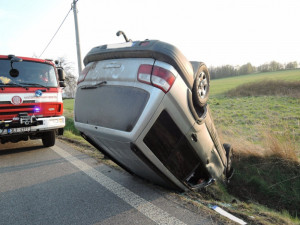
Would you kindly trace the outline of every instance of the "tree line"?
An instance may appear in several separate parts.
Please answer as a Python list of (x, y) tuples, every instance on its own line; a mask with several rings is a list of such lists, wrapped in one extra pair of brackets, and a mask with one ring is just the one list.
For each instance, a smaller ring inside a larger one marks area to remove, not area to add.
[(218, 79), (228, 77), (243, 75), (262, 72), (270, 72), (282, 70), (287, 70), (294, 69), (298, 68), (298, 63), (295, 61), (284, 64), (274, 61), (269, 62), (271, 63), (266, 63), (261, 65), (257, 67), (254, 66), (250, 63), (245, 64), (241, 66), (239, 66), (225, 65), (216, 67), (212, 66), (209, 68), (210, 74), (210, 78), (213, 79)]
[[(253, 66), (250, 62), (241, 66), (223, 65), (224, 66), (215, 67), (211, 66), (209, 69), (211, 79), (218, 79), (228, 77), (243, 75), (254, 73), (264, 72), (268, 72), (282, 70), (297, 69), (299, 64), (295, 61), (284, 64), (274, 61), (269, 62), (271, 63), (266, 63), (261, 65), (257, 67)], [(68, 60), (64, 57), (59, 57), (58, 60), (60, 64), (64, 69), (66, 73), (66, 81), (65, 79), (66, 86), (64, 89), (63, 98), (74, 98), (77, 84), (77, 77), (74, 76), (74, 68), (73, 63)]]

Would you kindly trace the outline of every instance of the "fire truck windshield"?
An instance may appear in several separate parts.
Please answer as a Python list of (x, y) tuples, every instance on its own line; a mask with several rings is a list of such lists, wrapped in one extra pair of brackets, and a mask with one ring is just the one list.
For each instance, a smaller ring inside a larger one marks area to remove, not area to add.
[[(13, 63), (12, 67), (10, 59), (0, 59), (0, 86), (5, 86), (9, 87), (18, 86), (49, 87), (57, 87), (58, 85), (57, 79), (54, 67), (50, 64), (30, 61), (24, 61)], [(17, 70), (18, 73), (14, 72)], [(13, 74), (11, 73), (13, 69)]]

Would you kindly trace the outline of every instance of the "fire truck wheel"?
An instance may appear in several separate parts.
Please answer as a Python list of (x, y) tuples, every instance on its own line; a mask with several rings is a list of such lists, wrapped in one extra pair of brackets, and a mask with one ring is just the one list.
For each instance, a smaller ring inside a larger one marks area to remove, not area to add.
[(44, 147), (50, 147), (55, 145), (55, 131), (51, 131), (47, 132), (43, 135), (42, 140)]

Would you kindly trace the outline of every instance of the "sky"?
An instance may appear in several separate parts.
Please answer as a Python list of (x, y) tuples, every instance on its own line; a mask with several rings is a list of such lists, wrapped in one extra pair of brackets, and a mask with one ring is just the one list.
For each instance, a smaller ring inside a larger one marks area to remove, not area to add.
[[(205, 62), (207, 66), (235, 65), (242, 65), (249, 62), (256, 66), (273, 60), (283, 63), (294, 61), (300, 62), (300, 0), (294, 0), (169, 0), (78, 0), (77, 5), (80, 42), (82, 61), (87, 53), (95, 46), (124, 42), (124, 38), (116, 36), (116, 32), (120, 30), (124, 31), (129, 39), (135, 40), (154, 39), (170, 43), (178, 47), (189, 60)], [(0, 0), (0, 55), (14, 54), (20, 56), (48, 58), (55, 60), (59, 57), (65, 57), (68, 61), (73, 63), (75, 74), (78, 74), (74, 18), (73, 10), (71, 11), (55, 37), (43, 54), (41, 54), (70, 10), (73, 0)]]

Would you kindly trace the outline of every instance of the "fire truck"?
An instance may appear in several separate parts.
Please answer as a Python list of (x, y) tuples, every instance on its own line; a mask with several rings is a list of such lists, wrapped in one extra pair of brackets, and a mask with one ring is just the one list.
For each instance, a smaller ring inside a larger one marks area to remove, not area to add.
[(65, 73), (62, 67), (58, 66), (58, 61), (54, 63), (50, 60), (25, 57), (18, 57), (14, 55), (0, 55), (0, 137), (1, 145), (7, 142), (11, 142), (15, 143), (21, 141), (26, 141), (36, 139), (41, 139), (44, 146), (47, 147), (53, 146), (57, 135), (62, 135), (65, 124), (65, 118), (63, 114), (62, 87), (65, 87)]

